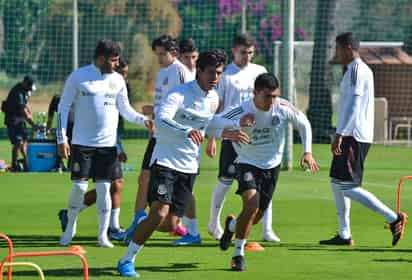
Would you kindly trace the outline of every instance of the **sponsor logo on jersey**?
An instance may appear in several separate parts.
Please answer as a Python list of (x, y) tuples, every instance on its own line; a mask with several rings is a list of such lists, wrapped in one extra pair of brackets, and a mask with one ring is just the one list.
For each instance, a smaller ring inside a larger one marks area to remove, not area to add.
[(96, 94), (92, 92), (82, 91), (81, 94), (83, 96), (96, 96)]
[(107, 93), (103, 96), (106, 98), (114, 99), (116, 96), (115, 94), (111, 94)]

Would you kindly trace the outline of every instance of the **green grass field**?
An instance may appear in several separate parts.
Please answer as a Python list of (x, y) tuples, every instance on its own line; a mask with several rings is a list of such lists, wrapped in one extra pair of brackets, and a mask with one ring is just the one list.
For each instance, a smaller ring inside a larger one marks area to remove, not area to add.
[[(315, 280), (330, 279), (385, 279), (412, 279), (412, 228), (407, 228), (405, 237), (396, 248), (391, 247), (391, 234), (384, 227), (384, 221), (382, 217), (354, 203), (352, 207), (352, 231), (356, 246), (351, 248), (318, 246), (318, 241), (336, 234), (337, 222), (332, 195), (329, 185), (328, 170), (330, 160), (329, 145), (316, 145), (313, 152), (323, 168), (318, 174), (312, 175), (297, 168), (292, 172), (282, 172), (273, 201), (274, 228), (282, 240), (281, 245), (262, 243), (266, 249), (262, 252), (246, 252), (247, 272), (235, 273), (228, 270), (233, 248), (224, 253), (219, 250), (217, 243), (208, 236), (207, 229), (210, 196), (215, 184), (217, 162), (204, 156), (200, 175), (195, 186), (200, 227), (203, 240), (202, 246), (174, 248), (168, 245), (174, 238), (162, 233), (156, 233), (136, 259), (136, 266), (143, 279), (255, 279), (311, 279)], [(9, 174), (0, 174), (0, 231), (12, 237), (17, 251), (56, 250), (63, 249), (57, 245), (61, 233), (57, 215), (58, 209), (66, 207), (68, 194), (71, 188), (68, 174)], [(396, 188), (399, 178), (405, 175), (411, 175), (411, 150), (406, 148), (374, 146), (370, 152), (366, 167), (365, 188), (371, 191), (392, 207), (396, 207)], [(80, 215), (77, 235), (73, 243), (83, 246), (87, 251), (86, 255), (90, 268), (90, 279), (120, 279), (115, 269), (117, 261), (125, 252), (124, 244), (116, 243), (114, 249), (96, 248), (97, 221), (96, 208), (92, 207)], [(73, 257), (47, 257), (31, 259), (44, 269), (46, 279), (83, 279), (80, 261)], [(136, 180), (138, 172), (125, 172), (126, 184), (122, 203), (121, 222), (126, 227), (132, 217), (132, 212), (136, 190)], [(146, 140), (129, 140), (124, 143), (129, 155), (128, 166), (139, 167)], [(412, 215), (412, 182), (407, 182), (402, 194), (402, 209)], [(225, 203), (224, 214), (238, 213), (241, 199), (234, 195), (235, 186)], [(14, 279), (38, 279), (34, 271), (25, 268), (15, 270)], [(4, 140), (0, 142), (0, 158), (9, 159), (9, 143)], [(261, 225), (253, 229), (250, 239), (259, 241), (261, 234)], [(4, 257), (7, 251), (5, 242), (0, 241), (0, 257)], [(295, 155), (296, 162), (302, 147), (297, 144)]]

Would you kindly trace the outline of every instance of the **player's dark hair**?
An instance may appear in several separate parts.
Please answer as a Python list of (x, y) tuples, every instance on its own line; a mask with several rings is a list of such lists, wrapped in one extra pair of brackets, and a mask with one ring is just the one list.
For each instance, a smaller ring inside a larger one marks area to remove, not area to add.
[(279, 82), (275, 75), (274, 75), (271, 73), (262, 73), (264, 74), (260, 74), (256, 79), (254, 85), (254, 89), (258, 91), (265, 90), (263, 89), (268, 89), (273, 91), (279, 88)]
[(186, 38), (186, 39), (180, 41), (179, 46), (179, 52), (182, 53), (189, 53), (197, 51), (197, 48), (194, 39), (190, 38)]
[(208, 67), (210, 66), (219, 67), (226, 64), (227, 57), (225, 52), (223, 50), (219, 49), (213, 49), (211, 50), (205, 51), (200, 53), (199, 56), (198, 60), (196, 62), (196, 66), (199, 70), (203, 71)]
[(359, 41), (354, 35), (352, 32), (347, 32), (341, 34), (336, 37), (336, 43), (341, 46), (351, 46), (352, 49), (356, 51), (357, 50), (359, 49), (360, 45)]
[(103, 56), (107, 58), (110, 57), (115, 57), (120, 55), (121, 51), (119, 44), (111, 40), (107, 39), (103, 39), (98, 42), (96, 48), (95, 47), (94, 57), (95, 59), (100, 56)]
[(243, 33), (241, 34), (237, 34), (234, 38), (232, 42), (232, 46), (235, 47), (240, 46), (244, 46), (248, 48), (253, 46), (255, 45), (255, 41), (251, 35), (247, 33)]
[(163, 35), (161, 36), (156, 38), (152, 41), (152, 45), (151, 46), (153, 51), (154, 51), (156, 47), (162, 47), (167, 51), (169, 52), (174, 51), (179, 51), (177, 40), (172, 37), (169, 35)]
[(119, 62), (117, 69), (122, 69), (126, 67), (127, 65), (128, 67), (128, 61), (126, 59), (122, 58), (121, 59), (120, 57)]

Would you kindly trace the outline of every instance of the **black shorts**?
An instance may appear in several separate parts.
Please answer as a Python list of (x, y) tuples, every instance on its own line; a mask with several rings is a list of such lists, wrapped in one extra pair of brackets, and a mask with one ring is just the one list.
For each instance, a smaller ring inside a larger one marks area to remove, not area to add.
[[(116, 174), (118, 178), (112, 179), (114, 180), (118, 179), (122, 179), (123, 177), (122, 169), (120, 161), (119, 161), (117, 157), (116, 161), (115, 166), (117, 174)], [(90, 171), (89, 178), (92, 178), (94, 182), (96, 182), (96, 178), (94, 174), (95, 170), (92, 165), (92, 167)]]
[(156, 140), (153, 136), (149, 141), (146, 147), (145, 154), (144, 152), (144, 157), (142, 163), (141, 169), (146, 170), (150, 170), (150, 163), (154, 148), (154, 147), (156, 143)]
[(19, 123), (21, 124), (12, 125), (8, 125), (7, 128), (8, 136), (11, 143), (11, 144), (16, 145), (23, 141), (25, 141), (28, 139), (27, 134), (25, 123)]
[(161, 201), (159, 202), (170, 204), (170, 212), (179, 217), (183, 217), (187, 204), (191, 197), (194, 184), (197, 174), (189, 174), (180, 172), (154, 163), (151, 168), (148, 199), (149, 205), (150, 205), (155, 201)]
[(361, 186), (363, 177), (364, 166), (364, 162), (368, 153), (371, 143), (366, 143), (358, 142), (355, 138), (351, 137), (343, 137), (342, 146), (342, 155), (334, 155), (333, 158), (330, 170), (330, 177), (343, 181), (347, 181), (352, 182), (358, 186)]
[(77, 145), (71, 145), (71, 180), (77, 180), (83, 178), (92, 178), (95, 180), (105, 180), (112, 181), (116, 179), (122, 178), (122, 173), (119, 162), (118, 164), (116, 147), (92, 147)]
[(247, 164), (237, 164), (236, 170), (238, 175), (236, 175), (239, 185), (236, 194), (242, 195), (244, 191), (252, 189), (256, 189), (259, 193), (260, 197), (259, 205), (259, 209), (263, 212), (266, 210), (271, 200), (276, 187), (277, 182), (280, 169), (280, 165), (271, 169), (261, 169), (255, 166)]
[(229, 178), (234, 179), (236, 175), (236, 166), (234, 163), (235, 159), (237, 158), (237, 154), (233, 147), (232, 142), (229, 140), (223, 140), (221, 143), (221, 150), (219, 160), (219, 169), (218, 178)]

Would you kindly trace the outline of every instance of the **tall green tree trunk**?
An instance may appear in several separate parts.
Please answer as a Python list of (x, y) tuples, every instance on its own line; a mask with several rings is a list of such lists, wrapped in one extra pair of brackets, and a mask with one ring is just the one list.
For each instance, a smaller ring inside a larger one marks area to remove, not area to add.
[(334, 51), (334, 40), (336, 35), (335, 24), (336, 9), (338, 0), (318, 0), (317, 7), (317, 18), (315, 26), (314, 43), (309, 91), (309, 106), (307, 114), (312, 126), (314, 141), (318, 143), (329, 143), (332, 131), (332, 106), (331, 97), (332, 67), (329, 62), (333, 55)]

